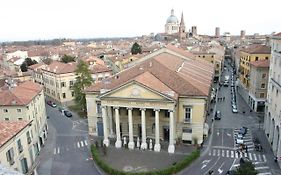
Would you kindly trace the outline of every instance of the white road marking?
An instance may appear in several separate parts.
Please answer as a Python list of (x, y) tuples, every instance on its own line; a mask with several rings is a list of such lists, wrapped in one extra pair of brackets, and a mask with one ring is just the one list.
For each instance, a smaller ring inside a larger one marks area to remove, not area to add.
[(220, 156), (220, 150), (217, 150), (217, 156)]
[(81, 145), (81, 147), (84, 147), (84, 142), (82, 141), (80, 141)]
[(224, 150), (222, 150), (222, 157), (224, 157), (225, 153), (224, 155)]
[(217, 155), (216, 154), (216, 150), (214, 148), (213, 150), (213, 156)]
[(227, 136), (231, 136), (231, 134), (227, 133)]
[(54, 148), (54, 155), (56, 155), (56, 148)]
[(78, 141), (77, 143), (77, 147), (80, 148), (80, 145)]
[(201, 163), (205, 164), (203, 163), (209, 163), (211, 161), (209, 160), (205, 160)]
[(60, 148), (58, 146), (57, 150), (57, 154), (61, 153), (60, 152)]
[(259, 157), (259, 161), (262, 161), (262, 158), (260, 154), (257, 156)]
[(231, 170), (232, 168), (233, 167), (235, 162), (236, 162), (236, 159), (234, 159), (232, 164), (230, 168)]
[(70, 148), (66, 147), (66, 151), (69, 151), (69, 149)]
[(249, 155), (249, 159), (252, 160), (252, 156), (250, 152)]
[(208, 165), (204, 164), (203, 165), (201, 168), (202, 169), (206, 167)]
[(213, 155), (212, 154), (211, 150), (210, 152), (209, 150), (209, 156)]
[(256, 175), (273, 175), (269, 172), (264, 172), (266, 173), (259, 173)]
[(255, 167), (255, 170), (268, 169), (270, 168), (267, 166), (263, 166), (265, 167)]
[(231, 151), (231, 158), (234, 158), (234, 151)]
[(234, 164), (233, 167), (237, 167), (241, 164)]
[(235, 152), (235, 158), (240, 158), (238, 156), (238, 152)]
[(257, 159), (256, 154), (253, 154), (254, 160), (257, 161)]
[(267, 162), (266, 156), (264, 154), (263, 156), (264, 162)]
[(242, 152), (239, 154), (241, 159), (243, 156), (243, 152)]
[(224, 170), (218, 169), (219, 174), (221, 174), (223, 171)]
[(229, 157), (229, 150), (226, 150), (226, 157)]
[(85, 145), (87, 146), (88, 144), (86, 140), (84, 140)]

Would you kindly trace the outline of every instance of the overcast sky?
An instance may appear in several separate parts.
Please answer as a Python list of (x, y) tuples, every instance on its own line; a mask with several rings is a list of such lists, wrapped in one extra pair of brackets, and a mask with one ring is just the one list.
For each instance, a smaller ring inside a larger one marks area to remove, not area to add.
[(227, 31), (233, 34), (239, 34), (241, 29), (246, 30), (246, 34), (260, 33), (261, 34), (268, 34), (281, 31), (281, 15), (280, 10), (281, 4), (281, 0), (182, 0), (1, 0), (0, 5), (0, 41), (64, 38), (83, 38), (135, 36), (144, 35), (154, 32), (155, 33), (164, 32), (164, 26), (172, 8), (175, 10), (175, 14), (180, 21), (181, 12), (184, 12), (185, 25), (188, 30), (194, 25), (197, 26), (198, 34), (208, 34), (213, 35), (216, 27), (220, 27), (222, 33)]

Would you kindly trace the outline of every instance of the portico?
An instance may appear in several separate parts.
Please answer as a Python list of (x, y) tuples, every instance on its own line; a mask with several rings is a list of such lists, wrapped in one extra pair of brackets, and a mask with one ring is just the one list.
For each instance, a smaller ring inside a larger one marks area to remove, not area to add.
[[(128, 138), (128, 149), (134, 149), (137, 144), (137, 137), (141, 136), (140, 141), (141, 141), (140, 148), (144, 150), (148, 149), (150, 139), (154, 140), (153, 141), (153, 151), (157, 152), (161, 151), (161, 145), (160, 140), (163, 140), (163, 133), (160, 133), (161, 129), (164, 125), (169, 127), (169, 144), (168, 153), (174, 153), (175, 148), (174, 144), (175, 142), (174, 137), (175, 133), (174, 128), (174, 107), (173, 103), (162, 104), (156, 107), (150, 107), (143, 105), (137, 105), (136, 101), (134, 106), (119, 106), (113, 105), (115, 101), (107, 101), (105, 102), (101, 101), (102, 105), (102, 116), (103, 124), (104, 138), (103, 143), (107, 146), (109, 146), (109, 131), (114, 130), (116, 140), (115, 145), (116, 148), (120, 148), (125, 145), (122, 142), (122, 137), (127, 136)], [(109, 109), (114, 109), (114, 117), (113, 115), (114, 122), (109, 119), (110, 114), (108, 114)], [(113, 125), (109, 125), (111, 122), (115, 123), (115, 128), (113, 129)], [(138, 128), (139, 124), (141, 127), (141, 134)], [(146, 102), (147, 105), (154, 106), (148, 102)], [(128, 127), (126, 128), (126, 122)], [(122, 135), (120, 129), (122, 129)]]

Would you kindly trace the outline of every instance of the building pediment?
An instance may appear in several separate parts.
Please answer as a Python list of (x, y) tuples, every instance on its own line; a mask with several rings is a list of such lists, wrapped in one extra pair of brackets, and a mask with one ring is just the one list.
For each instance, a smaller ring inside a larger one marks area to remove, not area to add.
[[(116, 89), (111, 90), (101, 94), (99, 97), (102, 99), (108, 98), (121, 99), (133, 99), (142, 100), (161, 101), (174, 101), (174, 100), (165, 94), (158, 92), (135, 81), (133, 81), (131, 82), (126, 84), (116, 88)], [(167, 94), (169, 93), (168, 91)]]

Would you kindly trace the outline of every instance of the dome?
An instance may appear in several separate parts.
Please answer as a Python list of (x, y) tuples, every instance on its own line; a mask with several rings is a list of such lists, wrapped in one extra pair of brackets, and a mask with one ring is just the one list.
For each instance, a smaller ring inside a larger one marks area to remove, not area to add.
[(177, 18), (174, 14), (174, 10), (172, 8), (171, 13), (171, 14), (167, 19), (166, 23), (178, 23), (178, 19)]
[(172, 15), (169, 17), (168, 16), (166, 23), (178, 23), (178, 20), (176, 16)]

